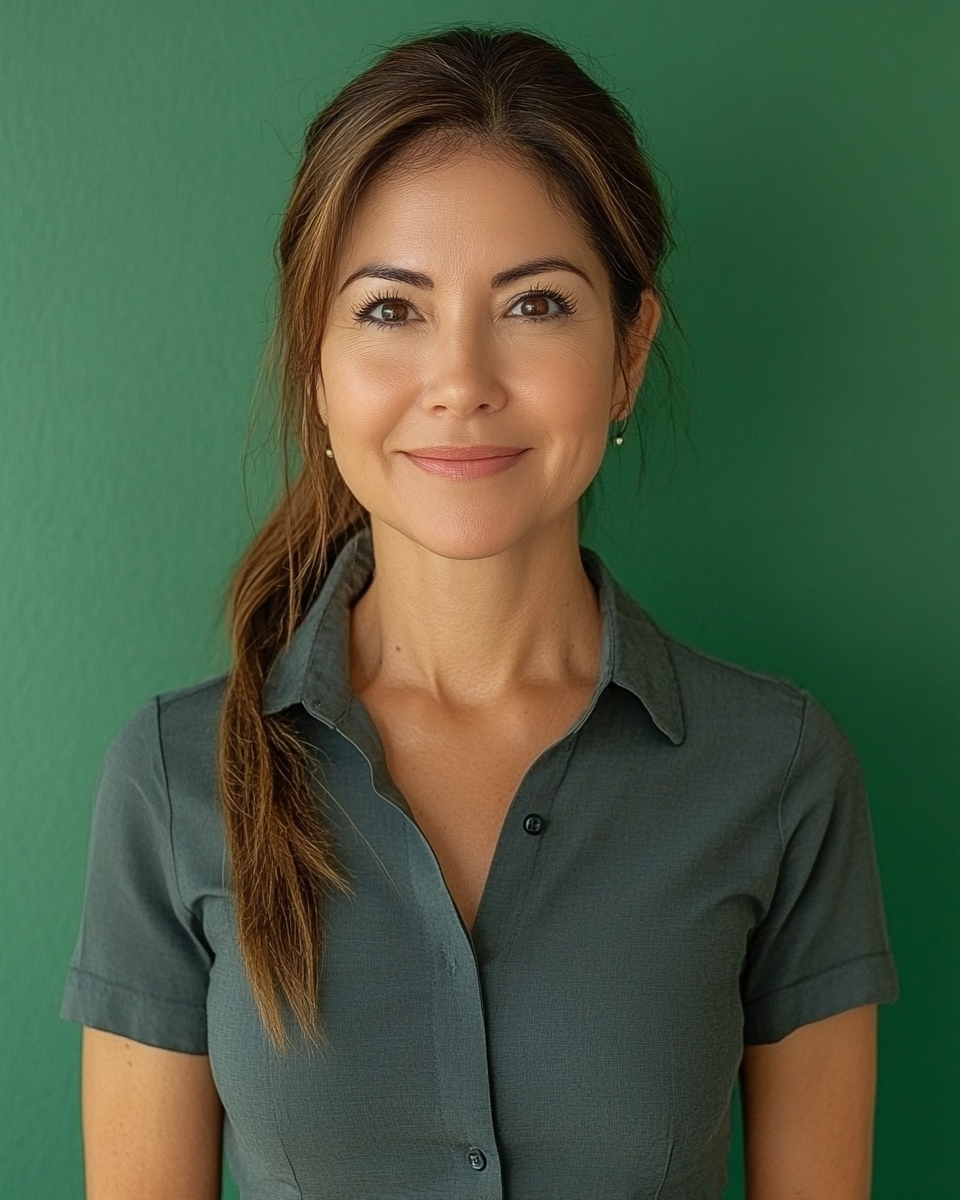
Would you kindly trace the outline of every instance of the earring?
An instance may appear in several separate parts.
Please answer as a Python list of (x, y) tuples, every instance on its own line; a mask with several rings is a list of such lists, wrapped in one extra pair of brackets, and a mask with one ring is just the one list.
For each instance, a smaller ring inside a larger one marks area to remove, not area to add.
[(624, 418), (619, 431), (611, 440), (617, 447), (622, 446), (624, 439), (623, 435), (627, 426), (629, 418)]
[(334, 455), (332, 449), (328, 447), (325, 451), (326, 456), (333, 459)]

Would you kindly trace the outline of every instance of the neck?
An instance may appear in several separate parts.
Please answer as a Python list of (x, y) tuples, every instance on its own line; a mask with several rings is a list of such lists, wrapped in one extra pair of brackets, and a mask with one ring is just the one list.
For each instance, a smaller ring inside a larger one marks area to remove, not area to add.
[(425, 690), (439, 700), (482, 704), (519, 687), (594, 681), (598, 675), (602, 630), (598, 599), (580, 560), (576, 506), (553, 524), (499, 554), (480, 559), (460, 560), (438, 556), (376, 519), (371, 522), (376, 572), (370, 586), (354, 607), (351, 618), (351, 674), (354, 691), (360, 694), (371, 685)]

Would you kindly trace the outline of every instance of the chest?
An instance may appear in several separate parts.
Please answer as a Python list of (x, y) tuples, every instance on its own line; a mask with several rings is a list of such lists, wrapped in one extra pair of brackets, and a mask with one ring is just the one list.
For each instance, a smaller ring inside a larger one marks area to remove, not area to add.
[(593, 688), (586, 680), (581, 687), (529, 689), (494, 705), (469, 707), (436, 704), (416, 695), (369, 689), (360, 697), (381, 737), (389, 771), (439, 862), (448, 889), (467, 928), (473, 924), (506, 814), (527, 772), (543, 751), (563, 737), (586, 709)]

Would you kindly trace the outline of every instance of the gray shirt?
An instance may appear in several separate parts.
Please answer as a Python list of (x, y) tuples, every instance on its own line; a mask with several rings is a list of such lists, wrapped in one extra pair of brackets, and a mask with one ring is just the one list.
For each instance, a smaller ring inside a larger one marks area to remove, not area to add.
[(293, 1050), (275, 1053), (260, 1025), (239, 955), (215, 782), (215, 736), (224, 678), (157, 697), (137, 713), (109, 748), (97, 787), (82, 922), (63, 1001), (62, 1016), (156, 1046), (208, 1055), (226, 1116), (226, 1151), (243, 1200), (586, 1200), (715, 1200), (723, 1191), (733, 1089), (744, 1043), (776, 1042), (798, 1026), (858, 1005), (896, 999), (897, 981), (886, 932), (861, 769), (846, 737), (816, 699), (791, 682), (720, 662), (664, 634), (586, 547), (581, 559), (600, 597), (603, 625), (602, 673), (586, 711), (528, 770), (506, 815), (472, 933), (466, 933), (434, 856), (389, 775), (377, 730), (348, 685), (349, 609), (368, 584), (374, 566), (369, 530), (343, 548), (314, 605), (267, 680), (265, 710), (289, 713), (320, 769), (319, 800), (353, 891), (329, 900), (322, 1008), (329, 1048), (309, 1050), (290, 1021)]

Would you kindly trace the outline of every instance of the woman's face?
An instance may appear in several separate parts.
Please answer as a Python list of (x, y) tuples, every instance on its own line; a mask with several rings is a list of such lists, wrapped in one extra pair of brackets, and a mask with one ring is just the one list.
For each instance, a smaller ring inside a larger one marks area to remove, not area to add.
[(439, 165), (394, 168), (371, 186), (350, 226), (321, 349), (320, 414), (329, 427), (331, 446), (345, 483), (372, 516), (440, 556), (462, 559), (493, 556), (570, 514), (602, 463), (611, 419), (624, 415), (638, 383), (660, 310), (649, 292), (630, 340), (627, 384), (618, 370), (609, 284), (604, 266), (575, 217), (557, 207), (534, 172), (499, 157), (468, 150)]

